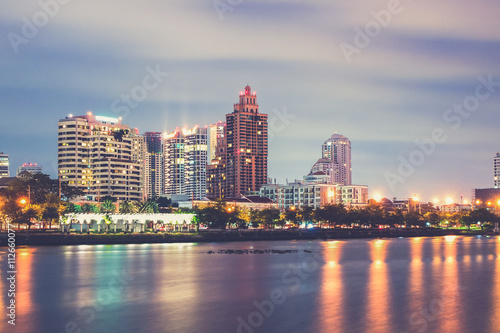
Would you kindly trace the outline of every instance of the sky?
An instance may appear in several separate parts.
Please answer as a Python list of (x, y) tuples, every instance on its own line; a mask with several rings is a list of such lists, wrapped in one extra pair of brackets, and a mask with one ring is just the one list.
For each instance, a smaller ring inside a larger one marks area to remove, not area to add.
[(348, 137), (352, 144), (353, 184), (369, 185), (370, 198), (376, 193), (388, 198), (418, 196), (423, 201), (470, 198), (473, 187), (493, 187), (493, 158), (500, 149), (499, 113), (500, 99), (500, 2), (493, 0), (472, 1), (456, 0), (358, 0), (175, 0), (125, 1), (42, 0), (3, 2), (0, 17), (0, 151), (11, 155), (11, 174), (22, 164), (29, 162), (42, 164), (45, 172), (57, 177), (57, 121), (69, 114), (82, 115), (89, 111), (99, 115), (123, 118), (122, 123), (145, 131), (173, 131), (177, 127), (211, 124), (224, 119), (238, 100), (238, 94), (248, 84), (256, 91), (260, 112), (270, 114), (269, 177), (281, 182), (302, 179), (321, 155), (321, 146), (334, 132)]

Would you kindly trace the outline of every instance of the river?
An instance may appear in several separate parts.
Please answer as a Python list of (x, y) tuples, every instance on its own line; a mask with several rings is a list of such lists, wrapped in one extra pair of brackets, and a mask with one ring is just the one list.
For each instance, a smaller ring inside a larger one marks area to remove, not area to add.
[[(244, 332), (301, 333), (308, 332), (399, 333), (422, 332), (500, 332), (500, 237), (486, 237), (446, 236), (446, 237), (309, 241), (294, 241), (121, 245), (91, 245), (18, 248), (16, 253), (15, 296), (15, 327), (8, 323), (9, 318), (4, 315), (0, 324), (0, 332), (45, 332), (49, 333), (74, 332), (183, 332)], [(0, 305), (5, 315), (10, 301), (6, 247), (1, 249)]]

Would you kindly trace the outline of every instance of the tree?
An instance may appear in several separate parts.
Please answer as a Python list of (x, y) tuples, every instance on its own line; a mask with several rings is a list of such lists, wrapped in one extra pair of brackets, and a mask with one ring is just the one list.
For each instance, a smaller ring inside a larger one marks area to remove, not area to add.
[(113, 213), (116, 211), (116, 207), (113, 201), (109, 200), (105, 200), (107, 201), (103, 201), (101, 205), (101, 212), (107, 214)]
[(120, 203), (119, 208), (119, 212), (122, 214), (130, 214), (138, 212), (136, 211), (138, 210), (136, 205), (129, 201), (124, 201)]
[(280, 217), (280, 213), (278, 209), (276, 208), (265, 208), (260, 211), (261, 218), (263, 222), (266, 227), (270, 227), (272, 226), (278, 221)]
[(83, 213), (100, 213), (100, 207), (94, 204), (84, 203), (81, 208)]
[(329, 224), (340, 224), (341, 220), (345, 216), (346, 212), (344, 207), (343, 204), (327, 204), (321, 208), (317, 209), (315, 214), (316, 214), (319, 220), (325, 221)]
[(51, 225), (54, 220), (58, 220), (61, 215), (66, 210), (66, 206), (64, 202), (60, 199), (58, 195), (53, 193), (47, 194), (44, 202), (42, 206), (43, 211), (42, 212), (42, 217), (45, 221), (49, 223), (49, 228), (51, 228)]
[(153, 200), (146, 200), (148, 201), (140, 202), (134, 202), (137, 208), (137, 212), (140, 213), (158, 213), (159, 211), (158, 204)]

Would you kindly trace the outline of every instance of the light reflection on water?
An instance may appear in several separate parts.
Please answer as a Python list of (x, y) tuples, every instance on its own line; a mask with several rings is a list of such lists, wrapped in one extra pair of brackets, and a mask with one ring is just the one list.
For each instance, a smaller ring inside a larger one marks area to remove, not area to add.
[[(220, 243), (216, 244), (161, 244), (40, 247), (19, 249), (17, 253), (17, 323), (15, 331), (11, 330), (4, 319), (0, 324), (1, 332), (64, 332), (67, 323), (85, 332), (338, 332), (377, 332), (400, 333), (427, 332), (500, 332), (500, 237), (452, 237), (430, 238), (317, 241)], [(293, 250), (298, 252), (281, 254), (218, 254), (218, 249), (247, 250)], [(4, 309), (8, 302), (6, 276), (2, 274), (0, 304)], [(272, 295), (275, 290), (284, 291), (286, 298), (284, 302), (272, 304)], [(7, 251), (0, 248), (2, 273), (7, 270)]]

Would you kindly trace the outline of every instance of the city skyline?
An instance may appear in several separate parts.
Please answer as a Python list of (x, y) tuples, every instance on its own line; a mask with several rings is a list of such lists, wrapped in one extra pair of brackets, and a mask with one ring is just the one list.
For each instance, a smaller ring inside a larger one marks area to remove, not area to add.
[[(247, 82), (258, 92), (262, 111), (274, 119), (269, 148), (269, 177), (283, 181), (302, 177), (316, 159), (325, 138), (336, 132), (351, 139), (354, 183), (370, 185), (370, 194), (378, 192), (387, 197), (404, 198), (416, 194), (425, 201), (452, 196), (457, 203), (462, 195), (469, 199), (472, 188), (493, 186), (492, 159), (500, 149), (500, 136), (496, 129), (499, 100), (498, 23), (494, 14), (500, 4), (490, 1), (474, 4), (445, 1), (436, 4), (429, 1), (404, 2), (385, 19), (380, 13), (388, 13), (388, 1), (380, 1), (351, 4), (331, 4), (324, 1), (313, 1), (303, 4), (294, 1), (244, 2), (222, 13), (216, 10), (211, 1), (200, 4), (173, 1), (168, 4), (145, 2), (140, 6), (111, 2), (98, 6), (73, 2), (61, 6), (55, 16), (15, 50), (9, 38), (3, 38), (1, 62), (4, 69), (1, 97), (0, 150), (10, 156), (11, 172), (28, 160), (43, 165), (45, 171), (55, 178), (57, 166), (56, 121), (69, 113), (82, 114), (88, 111), (111, 117), (122, 116), (128, 125), (139, 128), (141, 133), (152, 131), (167, 132), (182, 124), (214, 124), (230, 112), (234, 94)], [(29, 21), (42, 9), (38, 3), (24, 4), (9, 3), (0, 15), (3, 36), (13, 33), (23, 37), (23, 16)], [(424, 160), (401, 176), (397, 168), (410, 159), (418, 162)], [(379, 28), (368, 36), (362, 31), (380, 21)], [(392, 189), (385, 176), (388, 172), (398, 177)], [(249, 38), (244, 52), (235, 47), (242, 38)], [(453, 106), (465, 102), (472, 111)], [(477, 90), (481, 99), (476, 109), (474, 103)], [(442, 129), (442, 133), (433, 140), (434, 129)], [(136, 96), (128, 102), (123, 95)], [(119, 10), (121, 18), (111, 18)]]

